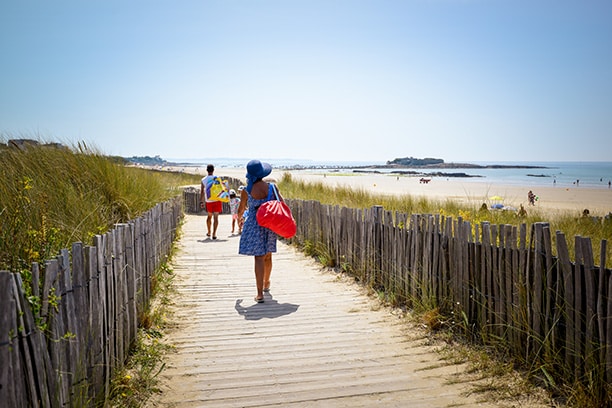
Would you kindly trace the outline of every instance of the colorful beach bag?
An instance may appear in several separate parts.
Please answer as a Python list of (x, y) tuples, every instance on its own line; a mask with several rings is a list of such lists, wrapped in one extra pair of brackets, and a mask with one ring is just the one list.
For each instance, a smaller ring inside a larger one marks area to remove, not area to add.
[(209, 200), (214, 201), (229, 202), (230, 199), (226, 181), (223, 181), (219, 176), (214, 176), (213, 180), (209, 180), (206, 187), (207, 189), (207, 197), (209, 197)]
[[(297, 226), (290, 209), (284, 202), (279, 199), (276, 189), (273, 183), (270, 183), (268, 197), (268, 201), (262, 204), (257, 211), (256, 216), (257, 221), (260, 226), (267, 228), (284, 238), (291, 238), (296, 235)], [(271, 199), (273, 194), (276, 199)]]

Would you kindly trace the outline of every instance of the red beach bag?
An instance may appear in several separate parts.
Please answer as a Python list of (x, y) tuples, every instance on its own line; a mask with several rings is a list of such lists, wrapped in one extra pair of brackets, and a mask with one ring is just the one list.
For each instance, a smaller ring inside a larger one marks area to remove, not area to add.
[[(268, 196), (268, 201), (262, 204), (257, 211), (256, 218), (260, 226), (268, 228), (283, 238), (291, 238), (296, 235), (297, 226), (290, 209), (284, 202), (279, 199), (274, 184), (270, 182), (270, 190)], [(271, 200), (272, 193), (276, 199)]]

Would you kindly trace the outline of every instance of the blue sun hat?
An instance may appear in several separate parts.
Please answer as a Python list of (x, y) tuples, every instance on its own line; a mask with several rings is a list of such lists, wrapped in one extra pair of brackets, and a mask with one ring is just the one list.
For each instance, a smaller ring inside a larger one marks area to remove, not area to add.
[(270, 164), (262, 162), (258, 160), (252, 160), (246, 165), (247, 171), (246, 178), (248, 183), (246, 189), (248, 193), (250, 193), (254, 183), (258, 180), (263, 178), (267, 176), (272, 172), (272, 168)]

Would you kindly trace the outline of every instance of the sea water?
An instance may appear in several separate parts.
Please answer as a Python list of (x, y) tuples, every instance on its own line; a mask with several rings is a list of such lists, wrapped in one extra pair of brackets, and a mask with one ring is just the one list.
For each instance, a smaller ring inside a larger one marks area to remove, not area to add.
[[(528, 186), (582, 186), (592, 188), (609, 188), (608, 182), (612, 182), (612, 162), (500, 162), (477, 161), (469, 163), (478, 165), (527, 166), (536, 168), (458, 168), (428, 169), (402, 168), (389, 169), (379, 168), (370, 170), (382, 173), (390, 173), (396, 171), (421, 171), (425, 177), (436, 173), (463, 173), (472, 177), (461, 178), (461, 182), (481, 182)], [(342, 168), (346, 171), (360, 170), (364, 171), (363, 167), (384, 165), (386, 162), (342, 161), (323, 161), (296, 159), (261, 159), (271, 164), (275, 168), (304, 168), (304, 171), (319, 171), (323, 168), (335, 169)], [(199, 158), (195, 159), (167, 159), (168, 161), (193, 166), (204, 166), (209, 163), (214, 164), (217, 169), (226, 168), (244, 168), (250, 159), (238, 158)]]

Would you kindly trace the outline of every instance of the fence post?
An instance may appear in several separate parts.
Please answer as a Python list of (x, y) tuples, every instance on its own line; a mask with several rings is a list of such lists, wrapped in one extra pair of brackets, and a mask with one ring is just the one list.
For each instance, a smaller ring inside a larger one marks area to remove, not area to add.
[(381, 283), (382, 259), (382, 255), (383, 251), (382, 246), (383, 243), (382, 236), (383, 206), (379, 205), (376, 205), (372, 207), (374, 234), (374, 264), (373, 262), (374, 268), (373, 274), (374, 278), (373, 281), (376, 285), (376, 283)]
[(11, 273), (7, 271), (0, 271), (0, 310), (3, 310), (0, 314), (0, 347), (0, 380), (0, 398), (6, 406), (16, 406), (18, 399), (16, 395), (17, 387), (14, 383), (23, 378), (16, 378), (16, 375), (21, 374), (19, 368), (19, 362), (14, 358), (18, 350), (16, 342), (17, 325), (15, 321), (16, 307), (14, 298)]

